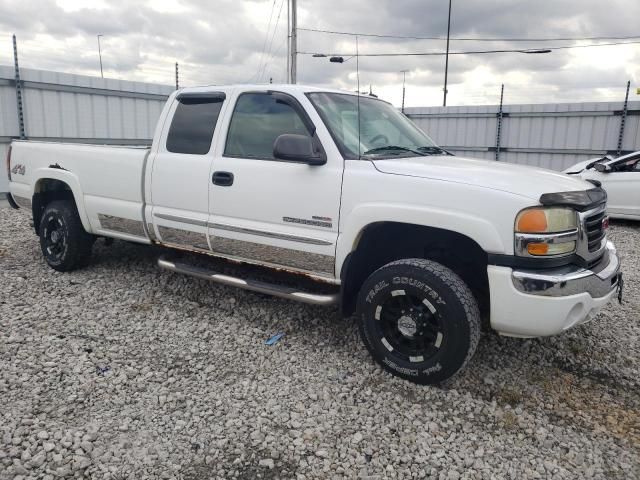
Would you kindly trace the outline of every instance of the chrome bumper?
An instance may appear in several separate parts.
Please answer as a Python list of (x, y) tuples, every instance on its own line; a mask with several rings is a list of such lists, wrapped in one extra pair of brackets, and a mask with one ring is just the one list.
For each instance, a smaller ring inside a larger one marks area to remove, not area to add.
[(512, 282), (517, 290), (526, 294), (554, 297), (568, 296), (587, 292), (593, 298), (602, 298), (620, 287), (622, 273), (620, 269), (620, 263), (613, 242), (606, 241), (605, 266), (599, 265), (593, 270), (586, 269), (573, 265), (545, 270), (513, 270), (512, 275)]

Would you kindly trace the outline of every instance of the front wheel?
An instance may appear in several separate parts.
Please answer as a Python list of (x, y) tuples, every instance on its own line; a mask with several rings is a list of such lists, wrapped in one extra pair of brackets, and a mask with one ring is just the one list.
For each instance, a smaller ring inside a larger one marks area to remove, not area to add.
[(450, 379), (466, 365), (475, 352), (480, 337), (480, 316), (477, 303), (469, 288), (457, 274), (440, 264), (426, 259), (404, 259), (387, 264), (376, 271), (365, 281), (358, 298), (358, 318), (361, 337), (372, 356), (381, 366), (395, 375), (420, 384), (438, 384)]
[(43, 255), (48, 265), (52, 268), (59, 271), (71, 271), (84, 266), (89, 262), (94, 238), (84, 230), (76, 208), (72, 202), (63, 200), (52, 201), (47, 205), (42, 215), (39, 227), (40, 244)]

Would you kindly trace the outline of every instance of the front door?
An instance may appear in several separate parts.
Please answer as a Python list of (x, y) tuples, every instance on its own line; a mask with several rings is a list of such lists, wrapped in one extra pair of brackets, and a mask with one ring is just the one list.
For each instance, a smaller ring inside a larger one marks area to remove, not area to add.
[[(210, 235), (211, 249), (216, 253), (261, 264), (310, 273), (321, 277), (334, 278), (335, 248), (338, 230), (343, 161), (323, 124), (306, 97), (302, 95), (295, 97), (278, 92), (261, 91), (236, 93), (230, 98), (226, 121), (227, 131), (220, 135), (220, 142), (213, 161), (210, 202)], [(328, 159), (325, 164), (313, 166), (303, 162), (276, 160), (273, 155), (274, 140), (281, 134), (315, 135)]]
[(209, 178), (212, 156), (210, 152), (215, 129), (225, 98), (224, 93), (209, 92), (179, 94), (167, 117), (172, 119), (170, 125), (166, 125), (162, 133), (156, 155), (151, 163), (151, 195), (150, 200), (152, 225), (148, 225), (149, 233), (163, 243), (176, 247), (209, 251), (207, 232), (209, 197)]

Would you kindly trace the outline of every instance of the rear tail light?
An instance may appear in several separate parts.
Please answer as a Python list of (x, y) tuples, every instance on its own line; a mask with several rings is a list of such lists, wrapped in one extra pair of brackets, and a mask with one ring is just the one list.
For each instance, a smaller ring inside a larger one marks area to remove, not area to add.
[(6, 159), (7, 176), (9, 180), (10, 182), (11, 180), (11, 169), (10, 164), (11, 156), (12, 146), (10, 145), (7, 152)]

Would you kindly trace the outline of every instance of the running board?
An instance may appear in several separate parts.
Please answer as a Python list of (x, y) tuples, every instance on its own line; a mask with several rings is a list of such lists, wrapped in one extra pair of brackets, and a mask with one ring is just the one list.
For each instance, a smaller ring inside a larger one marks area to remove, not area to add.
[(157, 263), (159, 267), (173, 272), (180, 273), (229, 286), (266, 294), (282, 298), (315, 305), (326, 306), (337, 304), (339, 300), (339, 294), (317, 294), (299, 291), (294, 288), (286, 286), (273, 284), (252, 280), (248, 280), (218, 273), (212, 270), (166, 259), (160, 256)]

